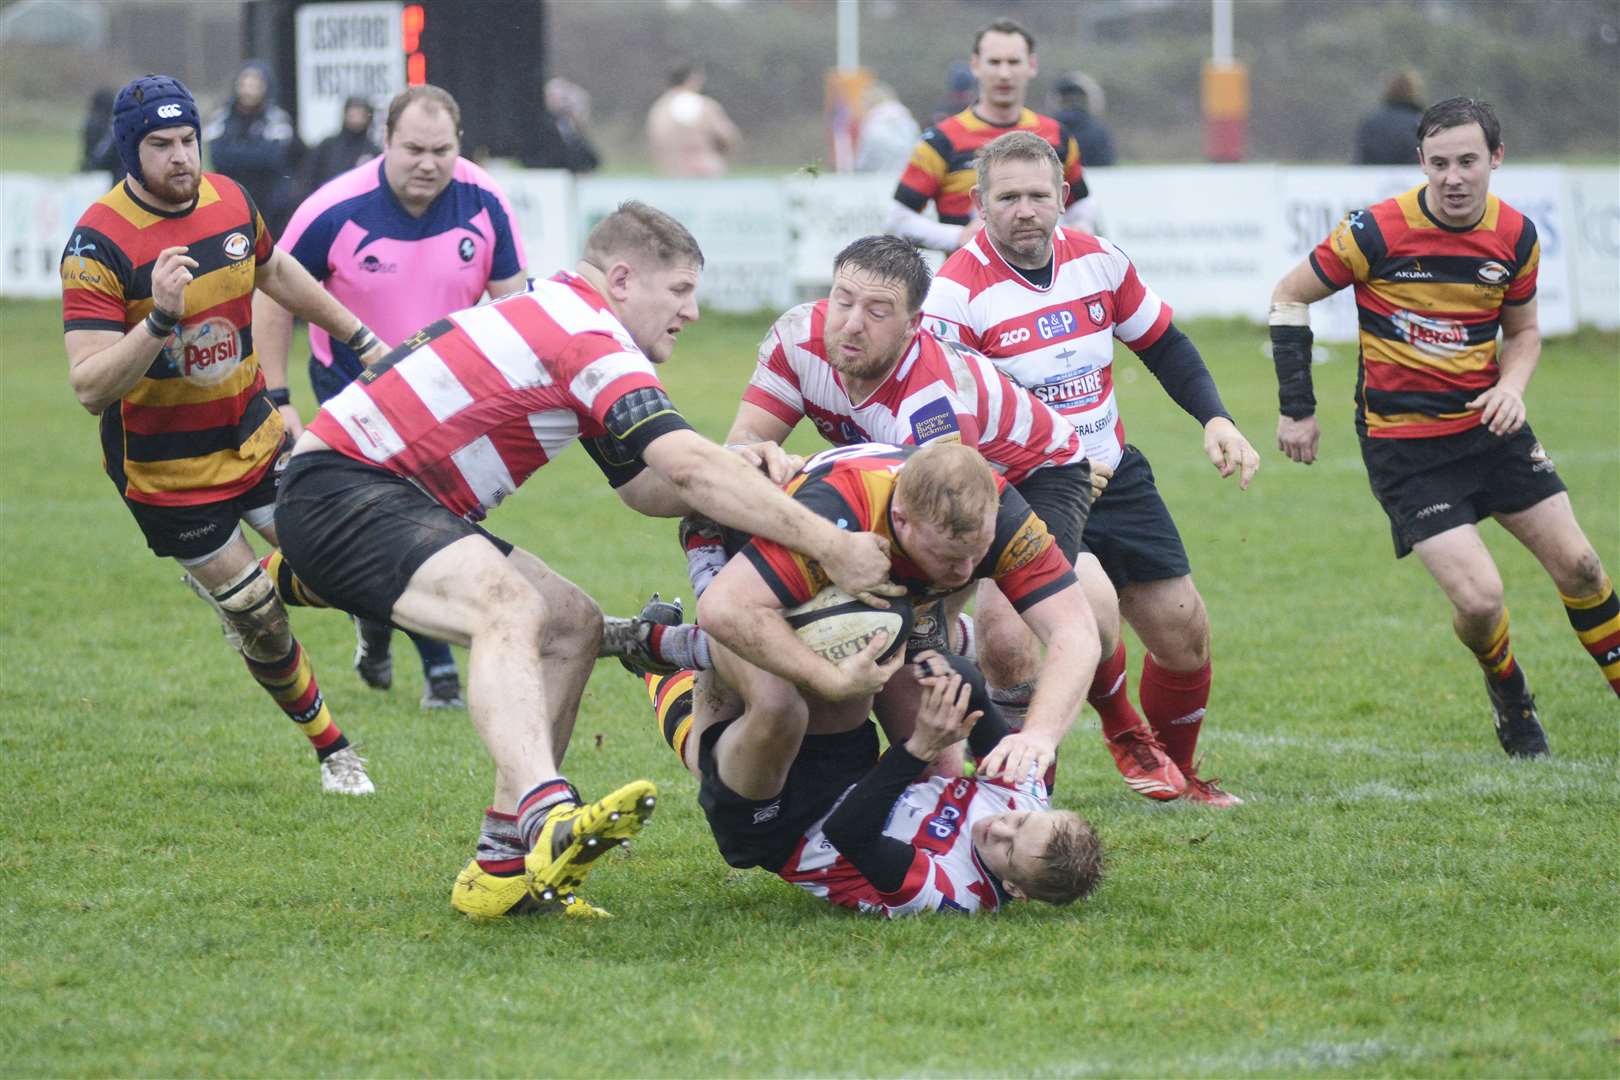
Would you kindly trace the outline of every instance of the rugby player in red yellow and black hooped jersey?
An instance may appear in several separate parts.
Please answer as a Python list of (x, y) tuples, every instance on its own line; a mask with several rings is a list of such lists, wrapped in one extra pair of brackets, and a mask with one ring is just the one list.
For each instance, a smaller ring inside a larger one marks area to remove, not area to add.
[(201, 172), (197, 108), (188, 90), (172, 77), (146, 76), (123, 88), (115, 102), (114, 136), (129, 177), (90, 208), (75, 226), (61, 261), (66, 349), (73, 391), (86, 410), (100, 417), (106, 469), (156, 555), (177, 559), (237, 637), (249, 670), (317, 749), (325, 790), (364, 795), (372, 789), (359, 760), (333, 722), (302, 650), (289, 631), (285, 611), (239, 526), (244, 519), (274, 545), (275, 463), (283, 450), (283, 427), (254, 359), (251, 331), (251, 295), (258, 286), (298, 314), (374, 354), (382, 349), (373, 336), (289, 257), (277, 253), (249, 194), (231, 179)]
[(1454, 606), (1454, 630), (1482, 666), (1499, 742), (1514, 757), (1546, 754), (1546, 738), (1523, 672), (1511, 651), (1501, 578), (1477, 530), (1479, 520), (1493, 516), (1536, 556), (1556, 584), (1571, 624), (1616, 693), (1620, 695), (1620, 603), (1595, 551), (1576, 521), (1567, 490), (1527, 423), (1524, 395), (1540, 355), (1535, 295), (1539, 250), (1533, 223), (1489, 192), (1490, 176), (1504, 158), (1499, 123), (1490, 105), (1454, 97), (1429, 108), (1419, 125), (1417, 152), (1427, 183), (1417, 189), (1347, 216), (1328, 239), (1278, 284), (1272, 296), (1271, 337), (1280, 390), (1279, 448), (1294, 461), (1310, 465), (1317, 456), (1319, 436), (1310, 371), (1309, 304), (1353, 283), (1361, 322), (1356, 423), (1372, 489), (1389, 518), (1398, 558), (1414, 550)]
[[(1011, 486), (993, 473), (978, 452), (957, 442), (936, 442), (919, 449), (864, 443), (827, 450), (812, 457), (786, 488), (796, 501), (847, 529), (875, 532), (891, 542), (892, 578), (916, 605), (941, 598), (977, 580), (992, 580), (1048, 647), (1045, 670), (1071, 664), (1033, 701), (1019, 750), (993, 764), (1006, 763), (1017, 778), (1038, 759), (1043, 771), (1079, 709), (1098, 655), (1095, 622), (1070, 566), (1043, 523)], [(739, 603), (776, 612), (812, 598), (828, 581), (817, 564), (779, 545), (755, 538), (716, 578), (700, 602), (700, 621), (719, 644), (779, 677), (818, 693), (827, 663), (796, 643), (783, 621), (730, 610)], [(976, 482), (992, 485), (980, 519), (966, 494)], [(945, 511), (966, 506), (961, 515), (974, 518), (965, 529)], [(729, 573), (738, 586), (711, 599)], [(902, 478), (912, 463), (921, 463), (912, 482)], [(891, 729), (891, 738), (910, 732)]]
[[(977, 31), (969, 66), (980, 87), (977, 103), (925, 131), (899, 181), (884, 230), (928, 247), (950, 252), (962, 246), (979, 228), (969, 193), (974, 185), (974, 156), (983, 145), (1012, 130), (1032, 131), (1052, 146), (1063, 164), (1067, 192), (1068, 223), (1090, 230), (1091, 222), (1078, 141), (1056, 121), (1024, 106), (1029, 85), (1038, 72), (1034, 38), (1012, 19), (998, 19)], [(930, 201), (935, 203), (937, 222), (922, 214)]]
[[(789, 779), (797, 759), (855, 740), (844, 758), (862, 756), (860, 741), (877, 690), (890, 701), (878, 714), (892, 742), (909, 739), (922, 698), (915, 668), (896, 679), (904, 654), (877, 660), (889, 643), (879, 634), (860, 652), (835, 663), (810, 651), (792, 631), (783, 612), (817, 594), (828, 580), (819, 565), (756, 537), (717, 575), (699, 601), (698, 619), (712, 637), (716, 676), (736, 693), (699, 692), (682, 759), (700, 779), (700, 799), (722, 854), (733, 866), (760, 865), (775, 869), (812, 822), (828, 810), (822, 775), (806, 785)], [(955, 441), (934, 441), (921, 448), (861, 444), (831, 449), (812, 457), (787, 488), (795, 501), (846, 529), (871, 530), (891, 541), (891, 576), (915, 602), (939, 598), (981, 578), (995, 581), (1046, 647), (1044, 676), (1024, 729), (1005, 737), (981, 759), (981, 775), (1018, 782), (1046, 771), (1082, 702), (1100, 654), (1094, 619), (1069, 563), (1039, 519), (975, 449)]]

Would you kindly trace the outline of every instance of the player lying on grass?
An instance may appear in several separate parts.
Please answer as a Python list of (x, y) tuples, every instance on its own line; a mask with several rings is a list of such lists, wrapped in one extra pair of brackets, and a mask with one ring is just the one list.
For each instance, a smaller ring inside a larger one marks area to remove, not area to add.
[[(785, 880), (839, 906), (896, 917), (930, 911), (996, 912), (1010, 899), (1036, 899), (1063, 906), (1089, 894), (1101, 879), (1101, 848), (1088, 823), (1071, 811), (1052, 811), (1045, 787), (1033, 769), (1018, 782), (922, 776), (939, 753), (966, 738), (976, 758), (984, 759), (1010, 731), (987, 694), (982, 675), (964, 658), (926, 651), (912, 665), (922, 691), (911, 735), (878, 758), (877, 730), (870, 720), (843, 734), (807, 737), (788, 763), (783, 793), (787, 813), (822, 810), (775, 872)], [(648, 677), (654, 703), (664, 723), (679, 726), (690, 714), (691, 693), (660, 694), (664, 680)]]
[[(722, 856), (733, 866), (780, 869), (808, 827), (831, 805), (820, 793), (807, 796), (789, 782), (788, 769), (808, 740), (842, 759), (873, 708), (873, 695), (883, 690), (877, 713), (892, 744), (911, 736), (921, 688), (909, 671), (894, 679), (903, 655), (878, 663), (886, 643), (881, 633), (861, 652), (835, 665), (804, 646), (782, 614), (817, 594), (828, 580), (819, 565), (765, 538), (756, 536), (717, 576), (699, 603), (700, 620), (710, 633), (715, 670), (701, 674), (691, 723), (665, 729), (671, 746), (700, 781), (700, 798)], [(974, 450), (959, 443), (935, 443), (917, 450), (868, 443), (817, 454), (787, 488), (797, 502), (850, 528), (872, 529), (892, 541), (892, 576), (914, 603), (933, 601), (979, 579), (994, 579), (1046, 647), (1043, 683), (1024, 729), (1002, 740), (981, 764), (983, 775), (1018, 783), (1033, 769), (1042, 775), (1077, 714), (1099, 656), (1094, 619), (1070, 567), (1042, 523)]]
[(652, 808), (652, 786), (640, 780), (586, 806), (559, 770), (601, 636), (601, 612), (592, 599), (534, 555), (488, 533), (476, 523), (581, 434), (596, 440), (599, 460), (640, 465), (676, 514), (697, 510), (832, 561), (828, 573), (853, 591), (889, 587), (887, 541), (868, 533), (846, 532), (788, 498), (750, 465), (693, 432), (666, 395), (652, 366), (671, 357), (678, 332), (699, 316), (695, 297), (703, 256), (691, 234), (669, 215), (632, 201), (606, 217), (591, 231), (575, 273), (562, 272), (526, 291), (439, 320), (416, 334), (326, 403), (294, 447), (278, 497), (276, 518), (287, 562), (316, 594), (345, 611), (469, 647), (468, 712), (496, 766), (495, 788), (473, 859), (457, 878), (451, 904), (470, 916), (491, 917), (542, 909), (589, 915), (598, 910), (572, 896), (598, 854), (634, 833)]

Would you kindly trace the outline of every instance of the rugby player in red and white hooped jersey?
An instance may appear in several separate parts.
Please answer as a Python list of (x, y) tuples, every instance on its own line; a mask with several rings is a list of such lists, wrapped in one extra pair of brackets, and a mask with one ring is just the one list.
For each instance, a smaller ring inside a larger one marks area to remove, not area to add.
[[(1085, 440), (1094, 471), (1112, 475), (1087, 520), (1081, 543), (1098, 558), (1119, 599), (1090, 594), (1102, 628), (1104, 657), (1091, 697), (1122, 773), (1137, 791), (1164, 799), (1164, 788), (1142, 786), (1139, 774), (1197, 801), (1229, 806), (1239, 800), (1196, 775), (1193, 756), (1211, 687), (1208, 614), (1193, 582), (1184, 548), (1144, 456), (1126, 443), (1112, 383), (1113, 342), (1117, 338), (1137, 353), (1174, 401), (1204, 426), (1204, 451), (1223, 477), (1236, 474), (1245, 489), (1260, 464), (1257, 454), (1232, 421), (1196, 348), (1172, 323), (1170, 309), (1142, 282), (1126, 255), (1107, 240), (1057, 226), (1064, 195), (1060, 163), (1048, 143), (1024, 133), (1010, 133), (981, 150), (972, 197), (986, 228), (942, 266), (925, 304), (925, 326), (986, 353), (1004, 372), (1068, 417)], [(981, 590), (978, 619), (987, 675), (1001, 703), (1017, 708), (1038, 657), (1030, 638)], [(1115, 613), (1123, 614), (1146, 645), (1140, 688), (1149, 734), (1126, 695), (1125, 658)], [(1004, 642), (985, 651), (1001, 627), (1025, 643), (1021, 651)], [(1155, 739), (1174, 764), (1167, 770), (1143, 750)], [(997, 662), (1008, 655), (1021, 657), (1015, 666)]]
[[(468, 700), (470, 716), (496, 765), (496, 784), (474, 858), (457, 879), (451, 904), (472, 917), (498, 917), (535, 910), (595, 913), (572, 894), (600, 852), (630, 836), (651, 809), (652, 785), (640, 780), (586, 805), (559, 771), (601, 633), (601, 612), (590, 598), (531, 554), (489, 534), (475, 523), (578, 437), (591, 438), (605, 470), (630, 464), (647, 466), (618, 489), (623, 501), (644, 514), (672, 516), (695, 510), (800, 550), (853, 592), (892, 591), (887, 543), (870, 533), (847, 532), (792, 501), (748, 463), (697, 435), (670, 403), (651, 365), (669, 359), (681, 328), (699, 317), (695, 297), (703, 256), (689, 232), (671, 217), (640, 203), (626, 203), (592, 229), (576, 273), (563, 272), (525, 292), (448, 316), (413, 335), (328, 402), (296, 443), (278, 495), (276, 517), (284, 555), (306, 585), (334, 607), (470, 647)], [(759, 451), (780, 470), (780, 450)], [(848, 676), (843, 668), (826, 673), (833, 684)]]

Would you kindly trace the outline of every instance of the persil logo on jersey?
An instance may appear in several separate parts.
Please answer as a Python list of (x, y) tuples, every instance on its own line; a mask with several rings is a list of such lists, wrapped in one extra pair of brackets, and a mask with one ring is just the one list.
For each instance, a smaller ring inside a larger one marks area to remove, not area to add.
[(241, 339), (235, 327), (228, 319), (216, 316), (197, 324), (180, 327), (165, 346), (163, 351), (180, 375), (193, 384), (205, 386), (216, 385), (229, 377), (242, 361)]
[(1392, 315), (1392, 323), (1401, 338), (1426, 355), (1437, 356), (1455, 355), (1468, 347), (1468, 335), (1466, 326), (1457, 320), (1433, 318), (1402, 310)]

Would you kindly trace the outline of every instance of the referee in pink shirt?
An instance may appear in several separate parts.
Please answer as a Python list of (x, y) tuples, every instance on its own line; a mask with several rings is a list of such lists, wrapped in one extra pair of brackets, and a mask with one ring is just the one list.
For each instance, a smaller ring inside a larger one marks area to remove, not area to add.
[[(461, 114), (456, 100), (442, 88), (421, 84), (398, 94), (388, 107), (383, 155), (331, 179), (299, 205), (278, 245), (391, 346), (449, 313), (475, 306), (486, 292), (494, 299), (526, 287), (525, 254), (507, 198), (485, 170), (460, 156)], [(303, 429), (290, 401), (286, 378), (293, 317), (261, 291), (253, 302), (256, 345), (270, 394), (294, 437)], [(351, 348), (315, 327), (310, 327), (310, 381), (318, 402), (324, 403), (360, 374), (363, 367)], [(464, 708), (459, 673), (449, 645), (411, 633), (424, 668), (423, 708)], [(391, 626), (357, 618), (356, 670), (370, 687), (387, 690), (392, 684)]]

